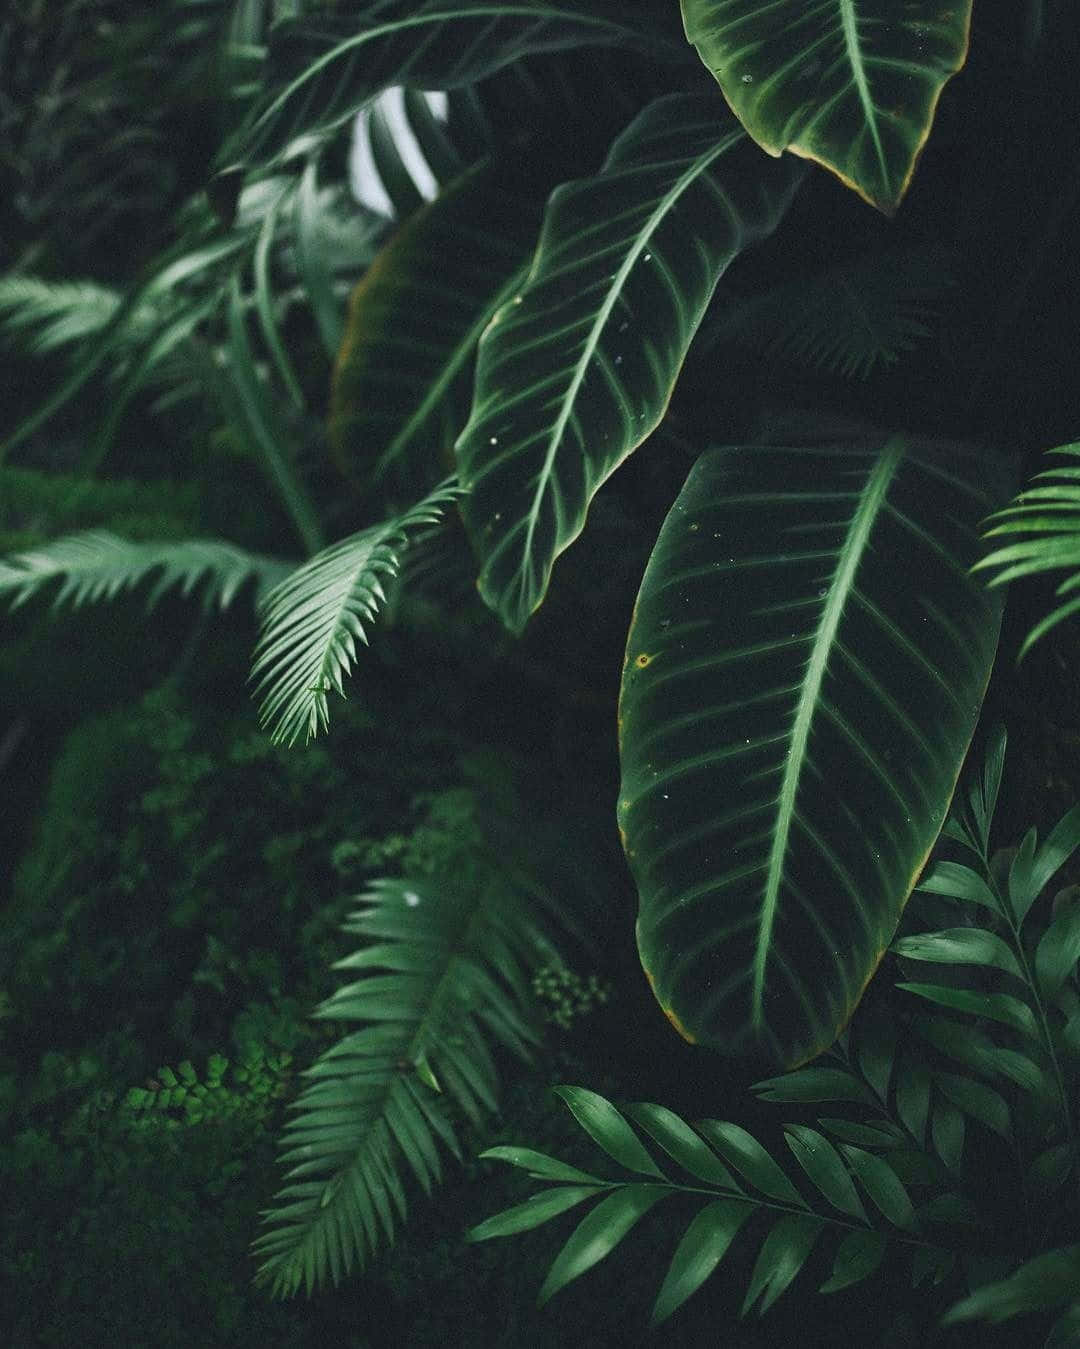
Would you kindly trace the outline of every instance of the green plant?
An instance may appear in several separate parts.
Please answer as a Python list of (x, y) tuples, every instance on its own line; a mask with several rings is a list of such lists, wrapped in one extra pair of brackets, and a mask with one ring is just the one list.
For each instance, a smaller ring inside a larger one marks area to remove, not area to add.
[[(472, 1230), (474, 1241), (511, 1235), (537, 1227), (584, 1203), (593, 1204), (560, 1250), (539, 1293), (541, 1303), (606, 1257), (654, 1205), (681, 1195), (696, 1206), (663, 1278), (651, 1319), (665, 1321), (710, 1277), (750, 1218), (764, 1236), (742, 1307), (764, 1314), (797, 1277), (821, 1239), (834, 1246), (831, 1272), (818, 1291), (834, 1293), (875, 1275), (888, 1253), (911, 1258), (913, 1284), (943, 1285), (955, 1270), (965, 1269), (973, 1291), (946, 1311), (950, 1284), (941, 1292), (943, 1324), (978, 1318), (994, 1321), (1071, 1304), (1050, 1332), (1047, 1346), (1069, 1343), (1080, 1308), (1080, 1273), (1076, 1248), (1044, 1249), (1070, 1231), (1080, 1170), (1073, 1109), (1080, 1068), (1080, 909), (1073, 886), (1060, 891), (1051, 908), (1045, 889), (1080, 847), (1080, 806), (1067, 813), (1040, 847), (1033, 829), (1010, 861), (988, 849), (1004, 754), (1003, 733), (989, 748), (984, 772), (945, 828), (978, 862), (937, 861), (917, 889), (928, 910), (961, 925), (901, 936), (891, 947), (899, 962), (945, 967), (957, 980), (896, 983), (897, 988), (964, 1017), (909, 1013), (898, 1036), (891, 1021), (861, 1014), (819, 1064), (754, 1084), (760, 1099), (793, 1107), (840, 1102), (853, 1117), (784, 1124), (788, 1170), (740, 1125), (707, 1119), (690, 1124), (664, 1106), (637, 1103), (622, 1113), (605, 1098), (577, 1086), (556, 1089), (586, 1134), (632, 1178), (598, 1176), (527, 1147), (497, 1146), (481, 1155), (522, 1169), (548, 1187)], [(1011, 1146), (1022, 1208), (1004, 1217), (980, 1180), (985, 1161), (983, 1129)], [(976, 1255), (1015, 1265), (1004, 1280), (977, 1276)], [(639, 1135), (655, 1143), (668, 1169), (662, 1169)], [(974, 906), (986, 927), (975, 926), (969, 913)]]
[[(945, 168), (963, 165), (969, 142), (954, 131), (925, 194), (887, 230), (798, 160), (815, 161), (890, 218), (908, 192), (944, 86), (966, 63), (971, 4), (919, 0), (896, 19), (888, 5), (695, 0), (662, 4), (373, 0), (363, 5), (232, 6), (226, 55), (244, 28), (243, 82), (228, 81), (215, 175), (179, 215), (175, 240), (118, 294), (17, 274), (0, 291), (8, 334), (65, 364), (43, 403), (18, 421), (0, 451), (50, 462), (43, 430), (89, 391), (107, 391), (109, 409), (78, 446), (77, 467), (87, 477), (124, 452), (116, 431), (126, 412), (176, 430), (169, 411), (183, 402), (251, 474), (250, 494), (277, 514), (231, 544), (62, 539), (4, 566), (0, 588), (22, 599), (56, 576), (76, 600), (126, 589), (161, 568), (159, 585), (211, 573), (210, 593), (290, 552), (306, 554), (265, 598), (254, 672), (272, 734), (286, 743), (323, 730), (390, 579), (406, 576), (422, 529), (458, 500), (487, 607), (520, 636), (608, 478), (648, 439), (651, 459), (610, 484), (629, 517), (618, 561), (658, 533), (630, 624), (619, 711), (623, 779), (618, 818), (640, 898), (639, 951), (661, 1007), (687, 1040), (789, 1068), (836, 1043), (885, 952), (944, 821), (995, 658), (1003, 597), (972, 569), (1012, 558), (983, 558), (982, 521), (1007, 503), (1016, 474), (999, 450), (1032, 448), (1026, 422), (1000, 437), (989, 383), (1000, 353), (967, 354), (986, 317), (970, 262), (983, 238), (977, 206), (944, 223), (935, 201), (960, 199)], [(361, 1188), (305, 1180), (303, 1226), (325, 1205), (341, 1239), (317, 1237), (278, 1287), (336, 1277), (376, 1247), (370, 1220), (393, 1188), (392, 1167)], [(1016, 254), (1001, 322), (1019, 313), (1076, 195), (1055, 183), (1042, 233), (1010, 217), (1001, 226)], [(974, 74), (954, 95), (991, 125), (1020, 16)], [(349, 131), (367, 144), (398, 228), (351, 197), (345, 167)], [(1024, 570), (1040, 570), (1070, 555), (1025, 494), (1007, 512), (1035, 533)], [(421, 148), (435, 183), (428, 202), (406, 164), (409, 137)], [(367, 1105), (341, 1124), (356, 1158), (369, 1141)], [(403, 86), (406, 129), (392, 130), (385, 95)], [(1036, 22), (1022, 29), (1027, 52), (1049, 51)], [(592, 558), (595, 584), (619, 569), (611, 557)], [(446, 92), (445, 121), (421, 92)], [(477, 621), (467, 640), (499, 650)], [(1029, 183), (1026, 164), (1012, 161), (1012, 185)], [(967, 384), (986, 399), (941, 395)]]

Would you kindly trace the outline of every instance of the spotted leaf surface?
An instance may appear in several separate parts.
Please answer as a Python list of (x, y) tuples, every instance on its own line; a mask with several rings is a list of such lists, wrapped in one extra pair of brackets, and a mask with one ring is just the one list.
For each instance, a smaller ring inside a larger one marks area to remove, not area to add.
[(660, 422), (688, 348), (719, 278), (741, 250), (775, 228), (799, 180), (791, 164), (775, 165), (761, 158), (716, 98), (676, 95), (653, 102), (616, 141), (600, 173), (562, 186), (551, 197), (529, 275), (520, 291), (496, 312), (479, 345), (472, 415), (457, 445), (460, 481), (470, 491), (462, 509), (481, 563), (479, 585), (483, 597), (512, 630), (520, 631), (544, 597), (554, 559), (581, 533), (590, 501), (601, 484)]
[(640, 894), (638, 940), (642, 961), (662, 1008), (685, 1037), (731, 1053), (756, 1054), (789, 1068), (824, 1050), (845, 1025), (895, 931), (903, 905), (942, 826), (983, 696), (997, 641), (1001, 607), (967, 570), (978, 555), (977, 523), (998, 500), (995, 462), (936, 448), (914, 449), (896, 437), (883, 444), (806, 449), (760, 446), (712, 450), (697, 462), (664, 525), (644, 577), (629, 638), (620, 705), (622, 780), (619, 823)]

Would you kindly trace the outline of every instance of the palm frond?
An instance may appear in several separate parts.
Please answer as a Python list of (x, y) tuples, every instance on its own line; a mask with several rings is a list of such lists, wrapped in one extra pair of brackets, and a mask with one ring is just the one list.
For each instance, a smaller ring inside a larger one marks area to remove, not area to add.
[[(890, 1241), (922, 1237), (926, 1225), (890, 1160), (850, 1143), (833, 1144), (813, 1127), (786, 1125), (785, 1138), (802, 1191), (757, 1139), (737, 1125), (712, 1119), (691, 1124), (667, 1108), (645, 1102), (628, 1107), (625, 1115), (602, 1096), (577, 1086), (555, 1088), (582, 1128), (623, 1172), (616, 1180), (587, 1172), (528, 1148), (501, 1145), (480, 1155), (519, 1167), (551, 1187), (471, 1230), (473, 1241), (511, 1235), (537, 1226), (580, 1204), (597, 1200), (555, 1257), (539, 1296), (542, 1303), (604, 1258), (654, 1205), (677, 1194), (696, 1199), (699, 1206), (672, 1258), (653, 1307), (652, 1324), (667, 1320), (712, 1274), (747, 1221), (757, 1212), (771, 1223), (751, 1273), (742, 1313), (755, 1307), (763, 1315), (797, 1277), (821, 1236), (830, 1232), (837, 1243), (830, 1277), (821, 1292), (839, 1291), (872, 1275), (881, 1263)], [(642, 1135), (658, 1147), (656, 1155), (645, 1146)], [(678, 1179), (670, 1178), (671, 1161), (678, 1167)], [(656, 1156), (664, 1157), (666, 1171), (657, 1164)]]
[(462, 490), (452, 478), (407, 511), (331, 545), (294, 571), (267, 596), (252, 671), (256, 694), (262, 693), (261, 721), (273, 727), (273, 740), (293, 745), (303, 733), (309, 740), (329, 724), (328, 693), (332, 688), (344, 697), (343, 683), (356, 659), (356, 641), (366, 642), (366, 626), (374, 620), (385, 597), (384, 585), (399, 571), (401, 556), (414, 532), (438, 523), (446, 507), (462, 495)]
[(795, 360), (805, 365), (865, 380), (879, 366), (889, 366), (929, 336), (943, 295), (953, 281), (940, 260), (919, 255), (875, 253), (834, 265), (811, 279), (785, 284), (731, 306), (719, 319), (706, 340), (734, 341), (771, 355)]
[(1055, 596), (1063, 601), (1033, 627), (1020, 648), (1021, 659), (1038, 640), (1080, 608), (1080, 488), (1080, 441), (1047, 450), (1047, 455), (1062, 456), (1065, 461), (1035, 475), (1032, 486), (1018, 494), (1011, 505), (989, 518), (986, 539), (1020, 536), (1017, 541), (1000, 546), (976, 564), (976, 569), (1001, 569), (987, 582), (991, 586), (1000, 586), (1022, 577), (1065, 571), (1069, 574), (1056, 588)]
[(260, 590), (279, 581), (288, 570), (288, 563), (248, 552), (222, 540), (194, 539), (172, 542), (133, 542), (106, 531), (88, 531), (60, 538), (40, 548), (12, 556), (0, 563), (0, 596), (10, 596), (12, 609), (24, 604), (52, 582), (61, 579), (53, 606), (69, 603), (74, 607), (110, 598), (137, 587), (153, 573), (161, 571), (148, 596), (148, 607), (153, 607), (167, 590), (178, 586), (185, 597), (203, 585), (203, 606), (226, 608), (247, 581), (254, 578)]
[(321, 1056), (306, 1074), (313, 1080), (293, 1106), (297, 1113), (284, 1129), (281, 1162), (291, 1167), (254, 1249), (263, 1260), (257, 1278), (288, 1296), (304, 1284), (308, 1292), (367, 1263), (382, 1245), (391, 1243), (407, 1212), (402, 1172), (411, 1172), (426, 1193), (441, 1179), (443, 1150), (462, 1156), (447, 1101), (476, 1123), (495, 1106), (499, 1081), (489, 1045), (496, 1040), (526, 1059), (536, 1041), (526, 966), (533, 951), (549, 949), (524, 900), (497, 873), (475, 884), (427, 880), (375, 881), (345, 929), (365, 939), (365, 947), (335, 964), (335, 968), (360, 972), (359, 980), (338, 990), (315, 1014), (325, 1020), (364, 1023)]
[(94, 335), (106, 327), (120, 306), (121, 297), (115, 290), (89, 281), (55, 282), (29, 275), (15, 274), (0, 277), (0, 327), (10, 335), (25, 336), (27, 349), (36, 354), (43, 354)]

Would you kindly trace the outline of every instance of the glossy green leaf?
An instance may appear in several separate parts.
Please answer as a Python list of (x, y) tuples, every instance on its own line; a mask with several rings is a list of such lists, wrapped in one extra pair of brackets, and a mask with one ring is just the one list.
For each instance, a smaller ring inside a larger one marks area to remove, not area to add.
[(995, 462), (937, 449), (911, 449), (897, 436), (883, 445), (801, 449), (760, 446), (712, 450), (699, 459), (665, 522), (644, 576), (628, 641), (620, 705), (622, 770), (619, 821), (640, 898), (637, 934), (641, 959), (662, 1009), (686, 1038), (729, 1052), (759, 1053), (794, 1067), (827, 1047), (844, 1027), (887, 946), (943, 821), (975, 722), (994, 655), (1000, 611), (969, 571)]
[(785, 1127), (785, 1135), (794, 1156), (809, 1178), (830, 1204), (839, 1210), (863, 1222), (867, 1221), (865, 1211), (839, 1153), (827, 1139), (815, 1130), (806, 1126), (790, 1124)]
[(481, 565), (478, 585), (485, 600), (512, 630), (520, 631), (544, 597), (554, 559), (580, 534), (591, 499), (602, 483), (650, 433), (662, 418), (689, 345), (721, 275), (739, 252), (774, 229), (799, 180), (791, 165), (768, 165), (713, 98), (677, 94), (654, 101), (618, 137), (598, 175), (560, 186), (550, 200), (531, 269), (519, 293), (497, 311), (479, 343), (474, 408), (456, 447), (461, 478), (470, 492), (463, 510)]
[(598, 1185), (603, 1183), (600, 1179), (556, 1159), (529, 1148), (509, 1145), (500, 1145), (481, 1152), (479, 1156), (484, 1159), (498, 1160), (528, 1171), (533, 1177), (574, 1183)]
[(714, 1271), (742, 1227), (754, 1211), (750, 1204), (732, 1200), (718, 1200), (707, 1205), (693, 1219), (677, 1248), (658, 1295), (650, 1319), (654, 1326), (665, 1320), (695, 1292)]
[(691, 1174), (711, 1184), (736, 1191), (741, 1190), (731, 1174), (688, 1124), (673, 1112), (661, 1106), (648, 1103), (640, 1103), (629, 1107), (627, 1113), (643, 1129), (681, 1166)]
[(1005, 994), (983, 992), (925, 983), (899, 982), (896, 987), (914, 994), (936, 1004), (999, 1022), (1034, 1038), (1039, 1037), (1032, 1009), (1018, 998)]
[(743, 1316), (757, 1301), (759, 1314), (763, 1315), (784, 1292), (801, 1270), (825, 1224), (821, 1220), (803, 1215), (787, 1215), (779, 1220), (770, 1231), (763, 1243), (751, 1275), (750, 1283), (742, 1307)]
[(896, 1113), (902, 1123), (919, 1145), (923, 1145), (930, 1103), (930, 1077), (925, 1067), (905, 1059), (899, 1065), (895, 1090)]
[(896, 1148), (905, 1142), (904, 1133), (896, 1126), (886, 1121), (876, 1125), (865, 1125), (834, 1118), (822, 1118), (817, 1122), (835, 1137), (843, 1141), (866, 1147)]
[(1017, 913), (1018, 921), (1022, 921), (1032, 903), (1045, 888), (1057, 872), (1070, 858), (1080, 845), (1080, 804), (1072, 808), (1059, 820), (1033, 858), (1027, 880), (1028, 902), (1021, 912)]
[(996, 967), (1019, 977), (1021, 972), (1015, 955), (1001, 938), (985, 929), (971, 928), (954, 928), (935, 932), (921, 933), (899, 939), (890, 947), (894, 954), (915, 960), (946, 964), (970, 964)]
[(497, 307), (511, 296), (504, 289), (526, 264), (541, 219), (543, 179), (532, 196), (511, 189), (486, 162), (461, 175), (397, 230), (352, 292), (344, 338), (335, 367), (328, 430), (346, 472), (376, 483), (389, 474), (443, 476), (452, 457), (452, 445), (467, 420), (476, 342)]
[(873, 1231), (855, 1231), (848, 1234), (841, 1243), (836, 1253), (830, 1278), (819, 1288), (819, 1293), (829, 1293), (841, 1290), (861, 1281), (873, 1274), (880, 1265), (888, 1246), (887, 1239), (880, 1233)]
[(698, 1129), (707, 1140), (712, 1143), (726, 1160), (765, 1195), (782, 1202), (806, 1208), (806, 1203), (785, 1174), (765, 1149), (745, 1130), (733, 1123), (713, 1120), (706, 1120), (698, 1122)]
[(996, 1324), (1026, 1313), (1045, 1310), (1080, 1298), (1080, 1244), (1048, 1251), (1026, 1262), (1005, 1279), (984, 1285), (952, 1307), (942, 1319), (942, 1324), (950, 1325), (965, 1321), (981, 1320)]
[(934, 1103), (931, 1121), (931, 1137), (935, 1151), (948, 1168), (955, 1169), (960, 1165), (962, 1159), (965, 1135), (964, 1117), (960, 1110), (947, 1100), (940, 1100)]
[(1054, 1000), (1064, 985), (1074, 974), (1080, 955), (1080, 892), (1066, 897), (1052, 923), (1040, 939), (1035, 956), (1035, 971), (1041, 994), (1048, 1000)]
[(584, 1088), (572, 1086), (561, 1086), (554, 1089), (555, 1094), (563, 1099), (581, 1126), (601, 1148), (628, 1170), (663, 1178), (663, 1174), (619, 1111), (603, 1097)]
[(914, 1224), (914, 1211), (910, 1198), (896, 1173), (886, 1161), (853, 1145), (841, 1144), (841, 1151), (872, 1201), (884, 1216), (895, 1225), (906, 1229)]
[(917, 887), (921, 891), (967, 901), (988, 909), (996, 914), (1004, 916), (1001, 902), (983, 878), (966, 864), (950, 861), (937, 861)]
[(315, 151), (387, 87), (452, 90), (470, 85), (529, 56), (586, 46), (647, 48), (655, 58), (680, 56), (642, 7), (583, 0), (571, 5), (528, 0), (373, 0), (358, 14), (308, 16), (276, 25), (270, 38), (264, 96), (217, 157), (222, 168), (244, 161), (271, 165)]
[(620, 1188), (599, 1202), (579, 1224), (556, 1258), (539, 1293), (538, 1302), (542, 1305), (561, 1289), (606, 1257), (645, 1213), (658, 1202), (672, 1193), (668, 1187), (646, 1184), (633, 1184)]
[(972, 0), (909, 0), (901, 8), (892, 0), (827, 0), (811, 5), (795, 0), (681, 0), (686, 33), (751, 136), (773, 156), (786, 150), (824, 165), (869, 202), (891, 215), (903, 198), (930, 130), (941, 89), (965, 62)]
[(762, 1100), (787, 1103), (813, 1103), (827, 1101), (850, 1101), (871, 1105), (875, 1103), (873, 1095), (861, 1081), (849, 1072), (834, 1068), (806, 1068), (753, 1084), (752, 1088)]
[(1005, 1139), (1012, 1139), (1012, 1130), (1008, 1105), (998, 1092), (982, 1083), (948, 1073), (935, 1072), (934, 1081), (943, 1096), (968, 1116), (977, 1120)]
[(559, 1186), (530, 1197), (526, 1201), (490, 1218), (469, 1230), (469, 1240), (476, 1242), (515, 1234), (537, 1227), (601, 1192), (597, 1186)]
[(976, 1072), (980, 1077), (989, 1080), (999, 1077), (1015, 1083), (1027, 1093), (1049, 1100), (1056, 1100), (1056, 1089), (1045, 1071), (1027, 1055), (997, 1044), (988, 1036), (967, 1024), (940, 1017), (919, 1017), (913, 1023), (915, 1030), (937, 1049)]

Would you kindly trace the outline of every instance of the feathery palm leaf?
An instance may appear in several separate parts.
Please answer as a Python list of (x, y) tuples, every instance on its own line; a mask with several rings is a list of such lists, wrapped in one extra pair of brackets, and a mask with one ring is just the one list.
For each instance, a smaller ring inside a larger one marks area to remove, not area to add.
[(203, 606), (226, 608), (249, 579), (255, 579), (259, 592), (274, 585), (288, 572), (288, 562), (250, 553), (222, 540), (194, 539), (172, 542), (133, 542), (106, 531), (87, 531), (58, 539), (40, 548), (5, 559), (0, 572), (0, 596), (12, 596), (11, 608), (19, 607), (56, 579), (62, 580), (53, 605), (71, 603), (74, 607), (114, 597), (141, 584), (155, 570), (161, 572), (148, 597), (148, 607), (153, 607), (168, 590), (178, 586), (184, 596), (189, 596), (204, 582)]
[(976, 569), (1000, 569), (989, 581), (990, 586), (1000, 586), (1018, 578), (1066, 570), (1070, 574), (1056, 587), (1055, 596), (1063, 601), (1033, 627), (1024, 640), (1019, 653), (1021, 659), (1041, 637), (1080, 609), (1080, 524), (1080, 441), (1047, 450), (1046, 454), (1062, 456), (1065, 461), (1035, 475), (1033, 482), (1039, 484), (1019, 493), (1011, 505), (991, 516), (985, 538), (994, 539), (1004, 536), (1027, 536), (998, 548), (976, 564)]
[(784, 284), (726, 308), (706, 340), (736, 341), (776, 357), (792, 358), (806, 365), (864, 380), (878, 365), (889, 366), (931, 334), (930, 325), (938, 315), (937, 305), (952, 279), (940, 263), (919, 255), (874, 253), (840, 263), (807, 280)]
[(18, 274), (0, 277), (0, 325), (9, 334), (27, 334), (27, 348), (33, 353), (42, 354), (100, 332), (114, 316), (122, 300), (115, 290), (89, 281), (55, 282), (29, 275)]
[(384, 584), (398, 573), (402, 554), (415, 530), (438, 523), (446, 507), (461, 495), (461, 488), (451, 478), (409, 510), (329, 546), (293, 572), (268, 595), (263, 609), (262, 630), (254, 655), (252, 677), (263, 696), (261, 718), (264, 725), (273, 725), (273, 740), (293, 745), (303, 733), (309, 739), (328, 726), (329, 712), (326, 694), (333, 688), (344, 697), (343, 683), (356, 658), (356, 640), (367, 642), (365, 626), (373, 621), (385, 597)]
[(532, 952), (550, 950), (521, 894), (495, 872), (474, 884), (405, 880), (376, 881), (345, 929), (366, 939), (367, 945), (334, 967), (359, 972), (359, 980), (338, 990), (315, 1014), (326, 1020), (365, 1023), (321, 1056), (307, 1074), (313, 1080), (295, 1104), (296, 1116), (286, 1125), (281, 1161), (292, 1166), (267, 1218), (269, 1228), (253, 1245), (263, 1260), (258, 1277), (286, 1296), (304, 1284), (309, 1291), (366, 1264), (384, 1242), (389, 1245), (407, 1210), (401, 1172), (409, 1170), (427, 1193), (441, 1177), (441, 1148), (462, 1156), (446, 1099), (476, 1123), (495, 1106), (499, 1081), (489, 1046), (494, 1039), (525, 1059), (536, 1042), (526, 968)]

